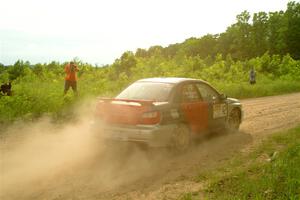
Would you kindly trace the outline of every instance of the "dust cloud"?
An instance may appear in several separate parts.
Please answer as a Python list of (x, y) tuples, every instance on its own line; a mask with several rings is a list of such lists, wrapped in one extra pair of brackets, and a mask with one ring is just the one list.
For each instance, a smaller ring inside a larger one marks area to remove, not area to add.
[[(76, 110), (78, 116), (76, 122), (60, 125), (52, 123), (50, 118), (45, 117), (36, 122), (24, 123), (20, 122), (8, 128), (5, 132), (0, 134), (0, 199), (40, 199), (45, 193), (49, 193), (46, 199), (54, 199), (67, 192), (66, 190), (74, 190), (77, 197), (78, 191), (85, 187), (88, 192), (88, 190), (97, 188), (97, 190), (105, 189), (113, 187), (129, 180), (136, 168), (135, 166), (147, 166), (149, 162), (143, 153), (136, 149), (132, 149), (134, 158), (130, 157), (124, 160), (126, 151), (130, 149), (105, 145), (98, 135), (90, 131), (90, 122), (92, 118), (92, 108), (85, 105)], [(129, 177), (124, 176), (124, 166), (127, 162), (132, 162), (126, 168), (126, 174), (130, 174)], [(120, 176), (120, 172), (123, 174), (123, 178), (115, 178)], [(138, 159), (140, 163), (133, 163)]]
[[(90, 123), (93, 118), (95, 102), (86, 102), (76, 108), (76, 120), (63, 125), (51, 122), (50, 117), (44, 117), (37, 121), (28, 123), (20, 122), (8, 128), (5, 132), (0, 134), (0, 199), (54, 199), (128, 199), (127, 195), (134, 191), (139, 191), (143, 195), (157, 189), (166, 183), (172, 182), (187, 176), (193, 176), (195, 172), (212, 168), (219, 162), (230, 157), (234, 153), (251, 141), (249, 134), (241, 133), (220, 136), (206, 139), (199, 145), (195, 145), (186, 153), (178, 155), (164, 148), (147, 149), (146, 147), (121, 142), (113, 145), (109, 144), (101, 139), (101, 132), (94, 133), (90, 131)], [(143, 197), (129, 198), (130, 199), (146, 199)]]
[(106, 191), (118, 186), (140, 178), (149, 169), (155, 164), (146, 151), (135, 146), (128, 147), (126, 144), (114, 145), (107, 145), (101, 140), (100, 133), (94, 133), (90, 131), (90, 122), (92, 118), (94, 106), (90, 106), (90, 104), (85, 104), (76, 110), (77, 120), (64, 125), (59, 125), (52, 123), (50, 117), (45, 117), (36, 122), (24, 123), (20, 122), (15, 125), (8, 128), (5, 132), (0, 134), (0, 199), (52, 199), (82, 197), (86, 198), (90, 195), (94, 195), (102, 191)]

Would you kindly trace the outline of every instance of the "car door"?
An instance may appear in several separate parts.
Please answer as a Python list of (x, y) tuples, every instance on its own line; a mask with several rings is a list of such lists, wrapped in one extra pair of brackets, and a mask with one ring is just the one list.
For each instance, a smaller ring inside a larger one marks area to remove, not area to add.
[(181, 91), (179, 92), (180, 98), (180, 107), (193, 133), (198, 133), (207, 129), (208, 127), (208, 103), (202, 100), (202, 98), (194, 83), (189, 83), (182, 85), (182, 86), (179, 90)]
[(211, 129), (215, 129), (219, 128), (224, 127), (226, 121), (227, 113), (227, 106), (226, 101), (222, 100), (219, 93), (213, 88), (207, 84), (205, 83), (197, 83), (196, 86), (200, 93), (202, 97), (204, 102), (208, 103), (208, 127)]

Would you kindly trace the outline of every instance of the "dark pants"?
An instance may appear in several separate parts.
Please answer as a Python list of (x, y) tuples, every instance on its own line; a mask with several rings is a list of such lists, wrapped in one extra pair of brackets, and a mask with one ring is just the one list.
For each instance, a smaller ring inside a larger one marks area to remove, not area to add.
[(77, 81), (73, 81), (65, 80), (65, 83), (64, 94), (66, 94), (70, 87), (71, 87), (74, 93), (77, 94)]
[(254, 80), (250, 80), (250, 84), (256, 84), (256, 81)]

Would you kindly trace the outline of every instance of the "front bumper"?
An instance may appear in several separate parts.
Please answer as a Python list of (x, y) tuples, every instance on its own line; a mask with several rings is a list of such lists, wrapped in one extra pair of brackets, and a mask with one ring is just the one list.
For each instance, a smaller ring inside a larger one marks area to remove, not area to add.
[(120, 141), (127, 142), (133, 142), (142, 143), (152, 147), (156, 147), (169, 146), (171, 143), (172, 134), (177, 127), (177, 124), (159, 125), (135, 125), (137, 126), (129, 125), (118, 125), (106, 124), (99, 122), (95, 121), (91, 123), (91, 128), (93, 132), (103, 139), (108, 140)]

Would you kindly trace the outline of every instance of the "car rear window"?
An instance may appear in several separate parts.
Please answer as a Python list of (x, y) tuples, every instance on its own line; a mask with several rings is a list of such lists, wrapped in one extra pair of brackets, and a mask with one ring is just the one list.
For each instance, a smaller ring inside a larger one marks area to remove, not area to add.
[(131, 85), (121, 92), (116, 98), (125, 99), (146, 100), (163, 101), (167, 101), (169, 97), (173, 84), (169, 83), (165, 83), (145, 82), (136, 82)]

